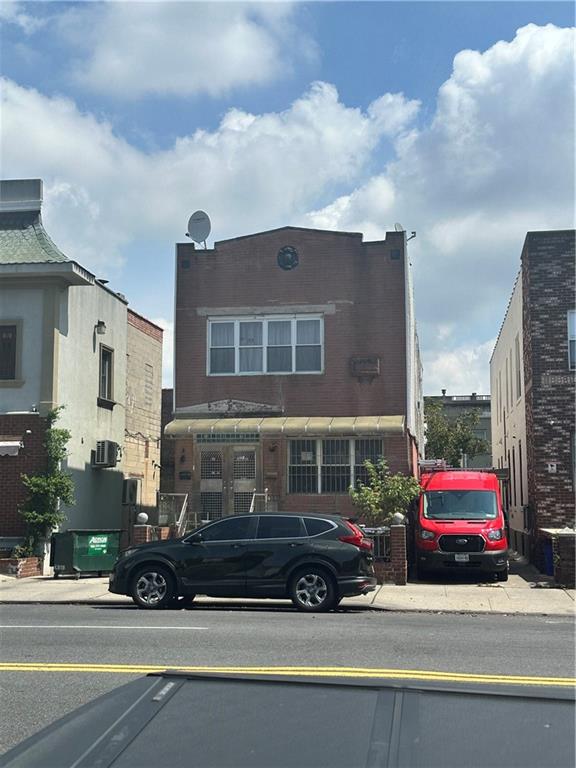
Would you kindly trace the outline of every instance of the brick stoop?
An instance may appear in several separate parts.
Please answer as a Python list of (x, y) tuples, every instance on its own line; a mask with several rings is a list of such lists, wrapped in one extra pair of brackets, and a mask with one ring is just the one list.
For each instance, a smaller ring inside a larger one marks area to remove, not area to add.
[(25, 578), (42, 575), (43, 571), (43, 558), (39, 557), (30, 557), (24, 558), (13, 557), (9, 558), (0, 558), (0, 574), (12, 576), (19, 578)]

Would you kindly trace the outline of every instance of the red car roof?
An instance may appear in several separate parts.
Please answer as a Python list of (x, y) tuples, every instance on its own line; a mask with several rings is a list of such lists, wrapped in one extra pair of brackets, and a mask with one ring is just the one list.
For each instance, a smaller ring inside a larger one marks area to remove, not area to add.
[(423, 474), (421, 480), (422, 487), (426, 490), (447, 490), (451, 489), (466, 490), (479, 490), (496, 491), (499, 487), (499, 483), (495, 474), (488, 472), (462, 471), (448, 471), (443, 471)]

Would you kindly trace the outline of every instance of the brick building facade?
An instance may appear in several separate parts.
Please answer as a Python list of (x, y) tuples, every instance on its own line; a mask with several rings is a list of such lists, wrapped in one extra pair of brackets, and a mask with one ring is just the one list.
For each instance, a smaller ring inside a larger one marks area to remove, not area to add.
[(543, 568), (541, 540), (543, 531), (575, 527), (575, 401), (576, 337), (575, 230), (527, 232), (521, 258), (521, 267), (491, 361), (491, 385), (493, 401), (492, 435), (495, 465), (509, 469), (510, 483), (504, 492), (509, 512), (512, 546), (533, 559)]
[[(25, 524), (18, 511), (26, 498), (27, 492), (21, 480), (21, 474), (33, 475), (46, 470), (46, 453), (44, 447), (46, 420), (37, 413), (15, 413), (0, 415), (0, 424), (2, 432), (0, 436), (0, 475), (1, 481), (0, 504), (0, 550), (10, 550), (13, 544), (10, 540), (22, 538), (26, 532)], [(14, 443), (18, 444), (13, 450), (9, 450)], [(1, 449), (3, 445), (7, 446), (5, 450)]]
[(124, 472), (124, 505), (126, 518), (123, 529), (132, 524), (138, 512), (143, 511), (150, 515), (155, 512), (160, 481), (161, 400), (162, 353), (163, 329), (132, 310), (127, 309), (126, 414), (123, 466)]
[(186, 493), (204, 518), (248, 510), (254, 492), (268, 495), (274, 505), (285, 510), (351, 511), (348, 486), (363, 475), (363, 461), (384, 455), (393, 471), (413, 473), (422, 431), (421, 374), (413, 316), (411, 287), (404, 232), (388, 233), (382, 242), (363, 242), (362, 235), (288, 227), (216, 243), (212, 250), (196, 250), (192, 244), (178, 244), (176, 253), (175, 382), (174, 418), (164, 433), (175, 440), (175, 492)]

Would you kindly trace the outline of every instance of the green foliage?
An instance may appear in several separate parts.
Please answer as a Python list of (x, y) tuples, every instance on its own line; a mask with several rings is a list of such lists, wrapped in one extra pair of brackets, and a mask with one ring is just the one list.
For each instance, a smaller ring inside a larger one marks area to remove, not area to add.
[(427, 401), (425, 405), (426, 439), (426, 459), (445, 459), (449, 466), (459, 467), (463, 452), (470, 459), (479, 454), (490, 453), (491, 447), (489, 443), (474, 434), (474, 430), (479, 421), (479, 414), (476, 410), (467, 411), (452, 419), (447, 418), (440, 403)]
[(381, 459), (375, 464), (369, 461), (364, 463), (368, 473), (368, 484), (359, 482), (357, 488), (350, 487), (349, 491), (353, 504), (360, 509), (363, 521), (369, 525), (384, 525), (389, 523), (395, 513), (406, 514), (408, 508), (413, 500), (419, 496), (420, 486), (414, 477), (390, 473), (385, 459)]
[(20, 548), (28, 555), (33, 554), (38, 544), (49, 535), (51, 531), (62, 523), (66, 518), (61, 509), (61, 504), (74, 505), (74, 484), (71, 476), (62, 470), (62, 461), (67, 457), (67, 445), (71, 436), (70, 431), (63, 429), (57, 429), (53, 426), (59, 416), (62, 406), (51, 411), (46, 417), (47, 423), (44, 445), (47, 457), (46, 472), (31, 476), (22, 474), (22, 481), (28, 492), (28, 497), (19, 511), (27, 525), (26, 543)]

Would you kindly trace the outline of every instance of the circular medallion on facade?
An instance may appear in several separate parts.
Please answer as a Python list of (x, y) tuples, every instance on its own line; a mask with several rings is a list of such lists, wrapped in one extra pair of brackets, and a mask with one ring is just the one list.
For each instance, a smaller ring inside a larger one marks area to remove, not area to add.
[(284, 246), (279, 251), (277, 257), (278, 266), (285, 270), (292, 270), (298, 265), (299, 259), (297, 250), (291, 246)]

